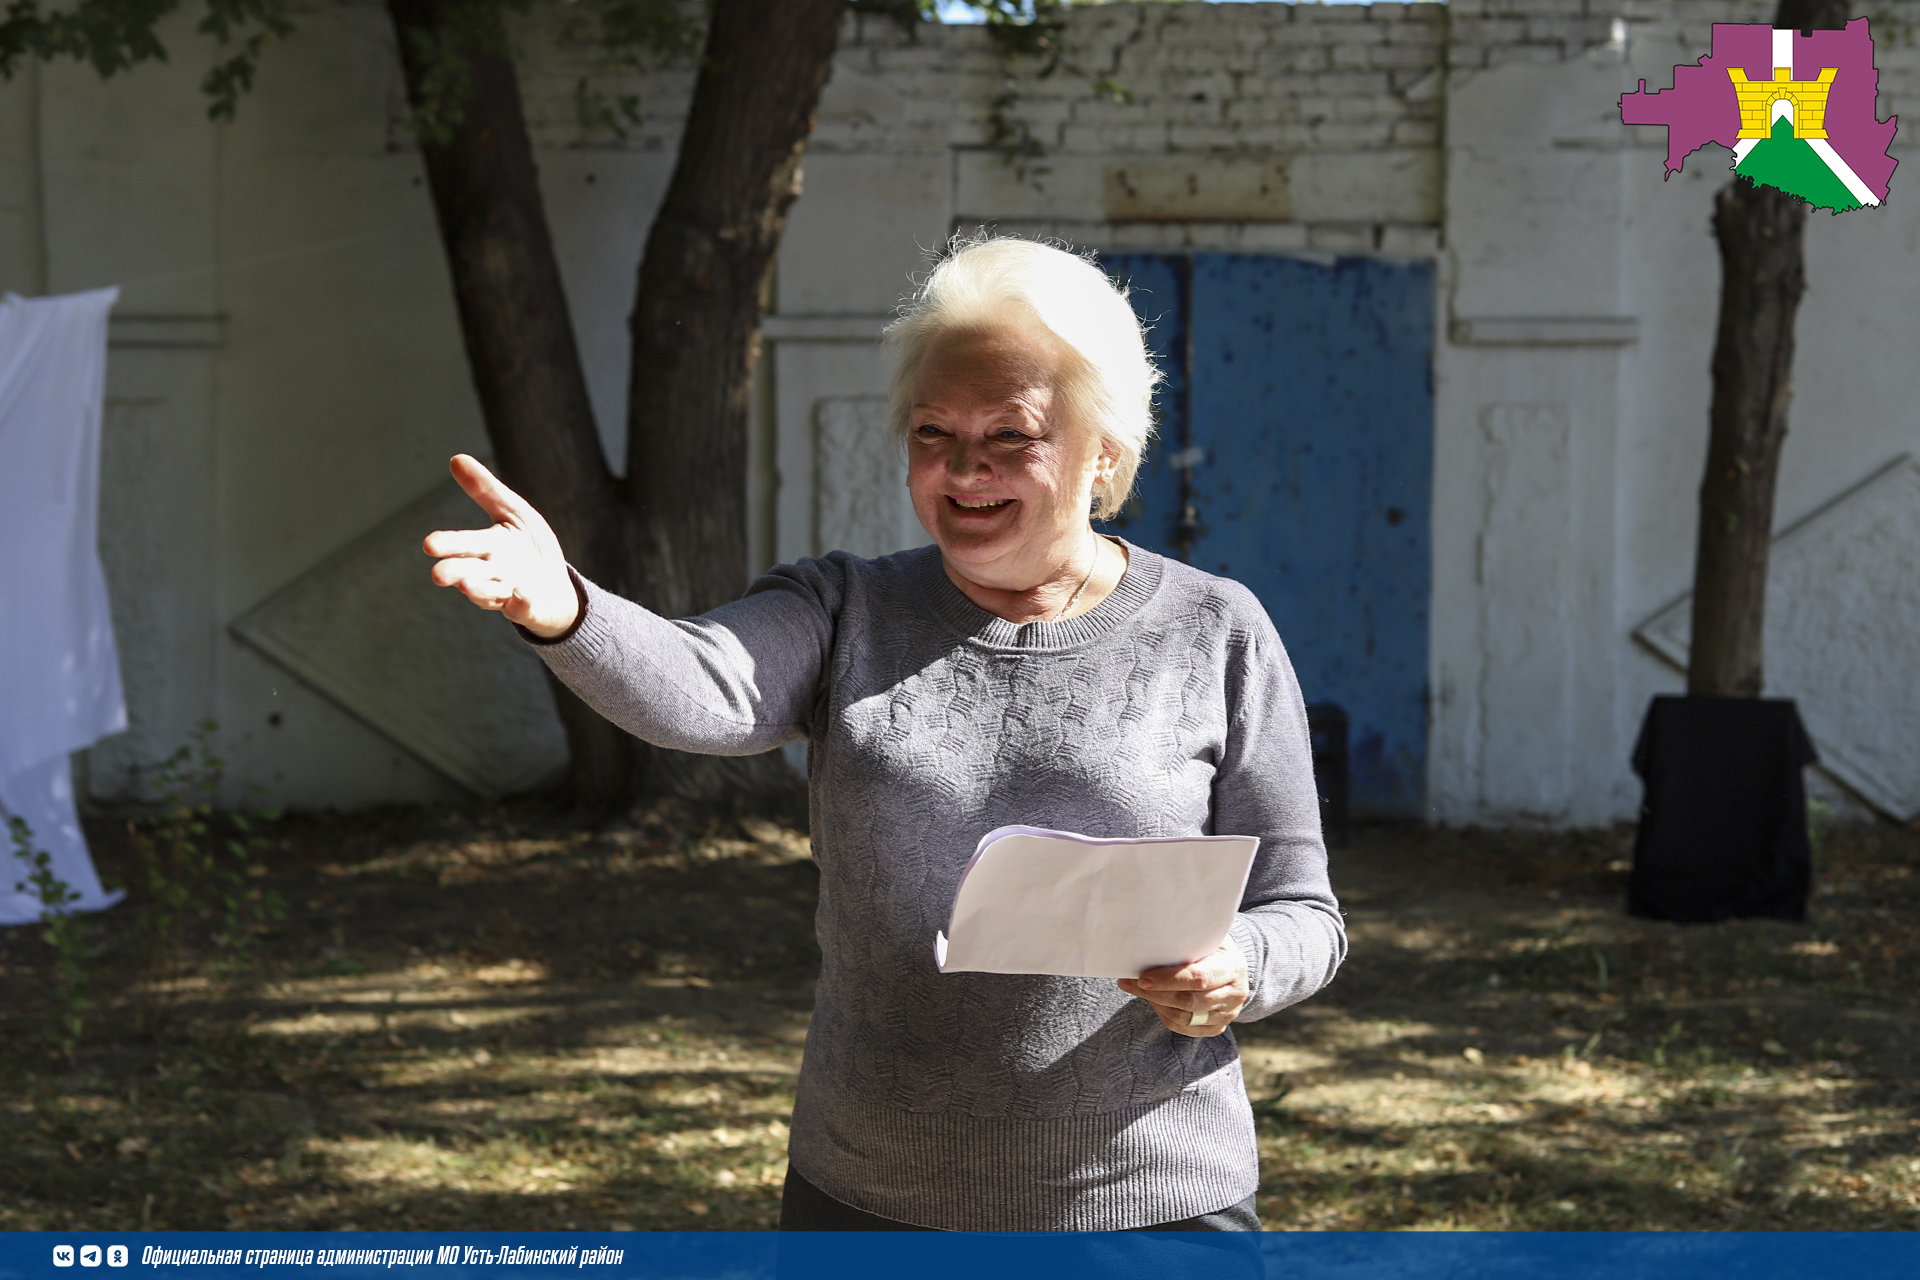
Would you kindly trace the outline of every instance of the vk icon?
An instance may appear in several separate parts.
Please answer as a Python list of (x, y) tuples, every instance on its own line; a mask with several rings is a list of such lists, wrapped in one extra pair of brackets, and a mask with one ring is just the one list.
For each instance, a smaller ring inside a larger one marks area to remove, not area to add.
[(70, 1245), (55, 1245), (52, 1254), (53, 1265), (57, 1267), (72, 1267), (75, 1261), (74, 1248)]
[(107, 1249), (106, 1261), (109, 1267), (126, 1267), (129, 1262), (128, 1248), (124, 1245), (110, 1245)]

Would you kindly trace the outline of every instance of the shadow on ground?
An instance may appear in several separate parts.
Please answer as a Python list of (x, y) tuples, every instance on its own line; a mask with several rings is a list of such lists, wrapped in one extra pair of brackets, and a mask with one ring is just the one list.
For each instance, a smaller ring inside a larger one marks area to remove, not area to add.
[(1920, 1226), (1920, 1146), (1912, 1063), (1920, 1058), (1920, 951), (1913, 943), (1920, 906), (1920, 836), (1894, 827), (1844, 828), (1826, 834), (1820, 891), (1809, 924), (1749, 920), (1690, 927), (1630, 919), (1622, 913), (1631, 831), (1534, 834), (1371, 828), (1335, 857), (1335, 881), (1348, 916), (1353, 955), (1333, 988), (1308, 1005), (1241, 1034), (1263, 1142), (1262, 1211), (1270, 1226), (1295, 1228), (1876, 1229)]
[[(196, 956), (162, 1035), (132, 1032), (151, 983), (125, 941), (137, 902), (97, 919), (98, 975), (85, 1040), (71, 1061), (51, 1048), (51, 954), (35, 929), (0, 930), (0, 1144), (0, 1228), (766, 1228), (775, 1222), (792, 1094), (818, 960), (810, 926), (816, 883), (803, 836), (767, 824), (693, 832), (667, 814), (589, 832), (526, 809), (289, 819), (273, 827), (269, 882), (292, 908), (262, 941), (254, 971), (233, 982)], [(1822, 892), (1809, 925), (1751, 922), (1681, 928), (1622, 916), (1627, 832), (1533, 835), (1369, 827), (1334, 862), (1354, 950), (1336, 985), (1314, 1001), (1239, 1031), (1262, 1140), (1262, 1213), (1271, 1228), (1920, 1228), (1920, 1142), (1916, 1142), (1920, 835), (1892, 827), (1838, 829), (1825, 839)], [(124, 835), (109, 823), (90, 830), (105, 873), (123, 872)]]

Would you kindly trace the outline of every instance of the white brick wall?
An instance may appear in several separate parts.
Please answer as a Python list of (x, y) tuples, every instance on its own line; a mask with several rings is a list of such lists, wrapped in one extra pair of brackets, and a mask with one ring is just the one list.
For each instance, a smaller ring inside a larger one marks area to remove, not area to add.
[[(1071, 10), (1063, 65), (1047, 76), (1034, 58), (1004, 58), (981, 27), (922, 26), (909, 33), (887, 18), (849, 17), (809, 155), (954, 152), (954, 222), (1014, 217), (1081, 226), (1122, 222), (1300, 221), (1338, 224), (1337, 230), (1255, 235), (1305, 245), (1317, 238), (1382, 244), (1386, 229), (1438, 225), (1439, 92), (1450, 15), (1438, 4), (1112, 4)], [(681, 69), (636, 76), (611, 72), (581, 27), (525, 32), (527, 109), (538, 144), (546, 150), (670, 150), (678, 131), (690, 77)], [(1102, 201), (1108, 165), (1137, 156), (1190, 157), (1201, 172), (1232, 157), (1275, 157), (1294, 164), (1292, 205), (1253, 220), (1169, 207), (1150, 217), (1111, 218)], [(638, 94), (643, 121), (623, 138), (581, 128), (577, 94), (583, 80), (602, 95)], [(1038, 143), (1040, 155), (1010, 166), (992, 143), (997, 122)], [(1379, 152), (1389, 181), (1333, 188), (1359, 166), (1341, 160)], [(1154, 233), (1107, 227), (1103, 235), (1153, 239)], [(1103, 77), (1120, 87), (1112, 93), (1095, 89)], [(1329, 157), (1329, 164), (1298, 163), (1309, 155)]]
[[(1034, 58), (1005, 59), (981, 27), (923, 25), (909, 32), (885, 16), (850, 16), (810, 148), (811, 155), (957, 152), (954, 223), (1007, 218), (1082, 226), (1133, 220), (1177, 222), (1235, 221), (1166, 210), (1157, 218), (1115, 218), (1100, 203), (1108, 163), (1138, 156), (1188, 156), (1203, 170), (1229, 156), (1276, 157), (1295, 166), (1291, 207), (1268, 220), (1337, 224), (1339, 231), (1303, 229), (1297, 239), (1352, 239), (1354, 225), (1369, 225), (1373, 244), (1406, 243), (1405, 227), (1438, 226), (1444, 77), (1516, 64), (1556, 65), (1625, 39), (1671, 44), (1680, 58), (1704, 54), (1713, 22), (1767, 20), (1773, 0), (1454, 0), (1450, 3), (1104, 4), (1069, 11), (1062, 66), (1047, 76)], [(636, 75), (613, 71), (579, 23), (526, 32), (528, 112), (543, 149), (668, 152), (675, 145), (691, 77), (683, 67)], [(1920, 113), (1920, 0), (1882, 0), (1874, 14), (1882, 74), (1881, 113)], [(637, 94), (642, 120), (623, 137), (581, 127), (577, 92), (582, 81), (604, 95)], [(1040, 152), (997, 178), (963, 153), (991, 152), (997, 101), (1000, 124), (1037, 143)], [(1298, 164), (1310, 154), (1377, 158), (1401, 185), (1313, 186), (1326, 178), (1342, 182), (1355, 166)], [(1629, 145), (1659, 147), (1658, 130), (1634, 130)], [(1107, 239), (1153, 235), (1106, 226)], [(1120, 86), (1119, 94), (1096, 91), (1103, 77)]]

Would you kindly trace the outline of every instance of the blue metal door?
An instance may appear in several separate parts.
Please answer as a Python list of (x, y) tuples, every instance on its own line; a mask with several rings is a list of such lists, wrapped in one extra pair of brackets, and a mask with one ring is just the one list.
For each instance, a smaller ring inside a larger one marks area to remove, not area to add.
[(1158, 400), (1159, 434), (1142, 468), (1136, 497), (1114, 528), (1132, 540), (1249, 586), (1265, 606), (1289, 651), (1308, 702), (1339, 702), (1351, 716), (1351, 796), (1356, 814), (1415, 816), (1424, 810), (1433, 420), (1431, 379), (1433, 280), (1431, 266), (1350, 257), (1329, 264), (1269, 255), (1115, 255), (1105, 257), (1106, 269), (1126, 282), (1168, 379)]

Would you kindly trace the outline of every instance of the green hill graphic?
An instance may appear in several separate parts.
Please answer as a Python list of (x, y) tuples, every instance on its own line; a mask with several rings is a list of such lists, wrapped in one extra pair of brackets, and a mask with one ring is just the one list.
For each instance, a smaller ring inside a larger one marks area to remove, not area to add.
[(1771, 138), (1759, 141), (1736, 167), (1736, 172), (1759, 184), (1770, 186), (1806, 201), (1815, 208), (1827, 208), (1839, 212), (1860, 208), (1861, 204), (1817, 152), (1805, 140), (1794, 138), (1792, 122), (1784, 117), (1773, 122)]

